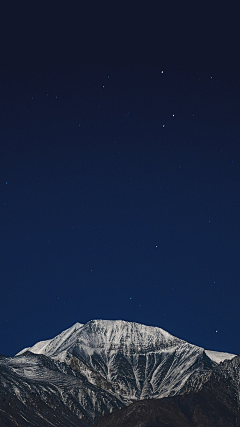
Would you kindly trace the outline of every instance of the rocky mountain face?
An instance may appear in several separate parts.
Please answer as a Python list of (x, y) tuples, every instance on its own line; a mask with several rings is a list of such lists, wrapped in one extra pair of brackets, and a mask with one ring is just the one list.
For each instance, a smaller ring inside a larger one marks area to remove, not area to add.
[[(149, 405), (159, 405), (160, 411), (166, 405), (188, 406), (188, 400), (193, 402), (196, 395), (200, 399), (201, 393), (211, 393), (209, 388), (220, 384), (229, 385), (231, 392), (230, 398), (224, 391), (220, 401), (230, 399), (229, 410), (233, 417), (237, 417), (239, 393), (239, 367), (238, 358), (226, 354), (207, 352), (202, 348), (190, 344), (171, 335), (162, 329), (121, 321), (94, 320), (84, 325), (78, 323), (51, 340), (43, 341), (30, 348), (22, 350), (19, 354), (13, 357), (1, 357), (0, 362), (0, 422), (1, 427), (16, 426), (70, 426), (89, 427), (106, 414), (111, 413), (108, 420), (120, 413), (125, 413), (135, 407), (140, 415), (142, 409)], [(213, 360), (219, 360), (229, 358), (219, 365)], [(221, 424), (225, 427), (229, 424)]]
[(153, 399), (138, 401), (122, 409), (101, 417), (92, 427), (181, 427), (240, 427), (239, 398), (239, 386), (240, 356), (236, 356), (233, 360), (222, 363), (208, 374), (197, 388), (194, 393), (189, 386), (189, 391), (183, 394), (157, 400)]

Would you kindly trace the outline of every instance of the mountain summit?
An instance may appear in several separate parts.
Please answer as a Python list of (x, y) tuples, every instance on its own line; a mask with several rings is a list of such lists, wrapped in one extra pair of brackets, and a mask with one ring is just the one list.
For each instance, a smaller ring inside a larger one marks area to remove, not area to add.
[(109, 321), (111, 320), (92, 320), (85, 324), (77, 323), (54, 338), (50, 340), (42, 341), (29, 348), (22, 350), (19, 354), (23, 353), (24, 351), (29, 350), (37, 354), (44, 354), (48, 356), (55, 357), (60, 355), (66, 350), (72, 352), (73, 348), (75, 349), (92, 348), (96, 351), (104, 348), (110, 350), (123, 348), (127, 351), (146, 352), (151, 349), (164, 348), (176, 345), (181, 345), (184, 341), (175, 337), (162, 329), (157, 327), (146, 326), (141, 324), (119, 320)]
[[(73, 348), (91, 347), (95, 349), (104, 347), (119, 348), (125, 347), (131, 348), (136, 351), (146, 351), (152, 348), (164, 348), (176, 345), (186, 344), (187, 342), (172, 335), (159, 327), (147, 326), (142, 324), (120, 320), (92, 320), (85, 324), (77, 323), (70, 327), (52, 339), (41, 341), (30, 347), (24, 349), (17, 354), (19, 355), (28, 350), (36, 354), (44, 354), (48, 356), (59, 358), (61, 353), (67, 351), (71, 352)], [(209, 358), (219, 363), (224, 360), (231, 359), (236, 355), (227, 353), (205, 350)], [(199, 348), (201, 347), (193, 346)]]

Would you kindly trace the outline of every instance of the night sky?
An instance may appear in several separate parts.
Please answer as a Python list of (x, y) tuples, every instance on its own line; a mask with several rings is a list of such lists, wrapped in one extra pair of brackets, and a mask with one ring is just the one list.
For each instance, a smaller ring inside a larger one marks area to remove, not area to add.
[(1, 222), (0, 243), (0, 354), (12, 355), (38, 341), (51, 338), (77, 322), (84, 323), (92, 319), (120, 319), (161, 327), (176, 336), (208, 349), (240, 354), (240, 322), (239, 317), (240, 281), (240, 70), (237, 66), (179, 65), (53, 65), (47, 66), (30, 65), (23, 67), (0, 67), (0, 192), (0, 216)]

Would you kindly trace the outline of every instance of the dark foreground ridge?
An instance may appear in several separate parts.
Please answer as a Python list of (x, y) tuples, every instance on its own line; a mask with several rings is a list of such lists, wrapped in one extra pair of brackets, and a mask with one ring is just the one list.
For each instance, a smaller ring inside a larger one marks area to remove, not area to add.
[(234, 414), (219, 402), (214, 399), (209, 402), (206, 396), (193, 394), (192, 394), (159, 399), (147, 400), (136, 402), (128, 407), (118, 410), (99, 419), (99, 421), (92, 426), (94, 427), (224, 427), (235, 427), (237, 426)]

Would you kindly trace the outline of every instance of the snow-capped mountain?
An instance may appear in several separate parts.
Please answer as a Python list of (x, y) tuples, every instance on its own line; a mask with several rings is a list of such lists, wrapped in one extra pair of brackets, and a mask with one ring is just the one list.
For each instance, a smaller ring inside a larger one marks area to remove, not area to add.
[[(6, 391), (10, 395), (18, 414), (24, 414), (20, 426), (65, 426), (67, 421), (68, 426), (89, 426), (99, 416), (130, 404), (135, 401), (152, 398), (158, 399), (200, 389), (217, 366), (217, 362), (226, 359), (232, 359), (234, 355), (208, 351), (173, 336), (160, 328), (122, 321), (93, 320), (85, 324), (77, 323), (54, 338), (49, 340), (39, 342), (32, 347), (23, 350), (14, 357), (0, 358), (0, 370), (1, 380), (0, 399)], [(0, 420), (9, 414), (2, 401), (0, 408)]]
[[(122, 321), (93, 320), (84, 325), (78, 323), (51, 340), (43, 341), (26, 350), (38, 354), (42, 354), (75, 367), (95, 386), (99, 381), (99, 376), (111, 384), (115, 393), (123, 398), (126, 403), (145, 398), (160, 398), (180, 393), (188, 379), (215, 366), (214, 360), (233, 357), (233, 355), (225, 355), (214, 352), (205, 352), (203, 348), (193, 345), (173, 336), (160, 328)], [(23, 353), (26, 349), (19, 353)]]

